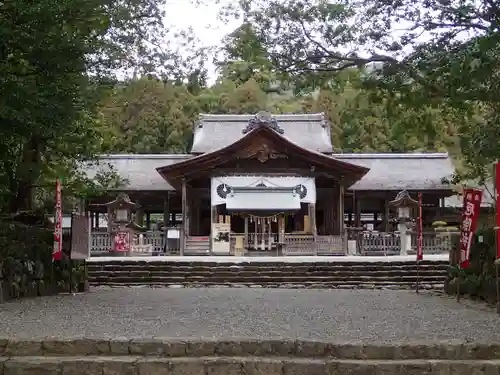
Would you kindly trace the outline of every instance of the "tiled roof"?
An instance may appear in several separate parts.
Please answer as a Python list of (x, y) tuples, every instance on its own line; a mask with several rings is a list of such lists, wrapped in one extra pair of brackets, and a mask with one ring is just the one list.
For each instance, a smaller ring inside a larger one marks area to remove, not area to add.
[(451, 190), (451, 186), (445, 181), (451, 179), (455, 169), (451, 159), (446, 153), (406, 153), (402, 154), (394, 153), (375, 153), (371, 154), (333, 154), (332, 157), (369, 168), (371, 169), (363, 178), (352, 186), (350, 190), (360, 191), (363, 190), (390, 190), (399, 191), (404, 189), (411, 190)]
[[(228, 146), (244, 136), (243, 129), (245, 129), (248, 123), (256, 115), (209, 115), (203, 114), (195, 125), (193, 133), (194, 133), (193, 144), (191, 152), (198, 154), (213, 151)], [(317, 114), (289, 114), (273, 115), (279, 125), (284, 131), (283, 135), (292, 142), (304, 148), (323, 153), (332, 153), (332, 146), (330, 134), (330, 126), (322, 113)]]
[(87, 169), (90, 177), (99, 172), (109, 172), (111, 168), (123, 178), (127, 180), (127, 185), (123, 187), (123, 190), (138, 190), (151, 191), (174, 190), (159, 174), (155, 168), (175, 163), (192, 157), (192, 155), (184, 154), (115, 154), (111, 155), (104, 155), (100, 157), (99, 165), (92, 165)]
[[(451, 186), (443, 181), (450, 178), (455, 169), (451, 160), (447, 154), (442, 153), (376, 154), (332, 154), (334, 158), (354, 164), (370, 168), (370, 170), (361, 180), (351, 187), (351, 190), (388, 190), (399, 191), (404, 189), (413, 190), (450, 190)], [(156, 168), (172, 164), (193, 157), (192, 155), (164, 154), (150, 154), (148, 155), (105, 155), (100, 158), (101, 162), (99, 167), (92, 166), (88, 172), (94, 173), (98, 170), (109, 170), (108, 165), (112, 165), (119, 175), (129, 181), (125, 189), (134, 190), (170, 190), (174, 189), (157, 173)]]

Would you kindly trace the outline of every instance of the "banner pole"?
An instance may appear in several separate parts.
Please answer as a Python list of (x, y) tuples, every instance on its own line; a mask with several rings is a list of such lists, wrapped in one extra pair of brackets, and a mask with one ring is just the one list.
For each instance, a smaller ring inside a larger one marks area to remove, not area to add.
[(417, 249), (416, 266), (417, 272), (416, 289), (416, 293), (419, 294), (420, 274), (420, 263), (423, 257), (423, 247), (422, 238), (423, 234), (422, 221), (423, 220), (422, 215), (422, 194), (420, 191), (418, 194), (419, 211), (418, 209), (418, 221), (417, 223), (418, 227)]
[(495, 263), (496, 283), (496, 290), (497, 300), (496, 309), (498, 314), (500, 314), (500, 284), (499, 280), (500, 276), (500, 272), (499, 270), (500, 264), (499, 260), (496, 260)]
[(75, 215), (73, 211), (71, 214), (70, 240), (69, 243), (69, 257), (68, 255), (69, 261), (69, 268), (70, 266), (69, 273), (69, 293), (71, 294), (73, 291), (73, 263), (72, 254), (73, 240), (74, 220)]
[(416, 289), (416, 293), (419, 294), (419, 283), (420, 279), (419, 274), (419, 267), (420, 261), (417, 260), (416, 269), (417, 267), (417, 272)]
[(496, 259), (494, 263), (495, 269), (496, 295), (497, 299), (496, 308), (497, 313), (500, 314), (500, 273), (499, 269), (500, 265), (500, 252), (499, 245), (500, 225), (500, 218), (499, 205), (500, 203), (499, 188), (497, 181), (500, 177), (500, 162), (497, 161), (494, 165), (493, 172), (493, 177), (495, 201), (495, 213), (496, 223), (494, 233), (495, 237), (495, 241)]

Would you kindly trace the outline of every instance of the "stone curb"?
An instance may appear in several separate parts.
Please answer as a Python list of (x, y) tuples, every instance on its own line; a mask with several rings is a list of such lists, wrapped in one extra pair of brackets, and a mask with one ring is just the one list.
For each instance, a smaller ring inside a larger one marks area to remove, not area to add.
[(235, 357), (171, 358), (116, 357), (23, 357), (4, 360), (0, 359), (0, 375), (130, 375), (213, 375), (217, 374), (232, 375), (304, 375), (345, 374), (368, 375), (379, 374), (412, 375), (422, 374), (431, 375), (451, 374), (458, 375), (485, 374), (498, 374), (500, 370), (500, 360), (469, 361), (429, 360), (416, 360), (382, 361), (319, 359)]
[(465, 343), (457, 341), (451, 341), (434, 343), (430, 342), (400, 343), (368, 343), (348, 342), (342, 343), (296, 340), (256, 340), (236, 339), (214, 340), (174, 339), (113, 339), (109, 340), (87, 339), (70, 339), (66, 340), (48, 339), (39, 341), (33, 340), (18, 340), (0, 339), (0, 356), (4, 357), (69, 356), (129, 356), (184, 357), (203, 357), (207, 356), (226, 357), (240, 356), (267, 357), (332, 358), (351, 360), (397, 360), (426, 359), (457, 360), (473, 360), (500, 359), (500, 343)]
[[(411, 284), (389, 284), (379, 285), (370, 283), (362, 284), (345, 283), (341, 285), (337, 284), (333, 285), (327, 282), (323, 283), (313, 284), (259, 284), (258, 282), (250, 284), (234, 283), (227, 283), (223, 284), (219, 283), (171, 283), (159, 284), (155, 282), (144, 282), (140, 283), (124, 282), (98, 282), (92, 281), (88, 283), (92, 288), (99, 289), (130, 288), (145, 288), (149, 287), (154, 288), (191, 288), (195, 289), (200, 288), (253, 288), (276, 289), (327, 289), (334, 290), (338, 289), (357, 290), (411, 290), (415, 289), (415, 283)], [(420, 285), (420, 290), (442, 290), (444, 286), (443, 282), (433, 284), (427, 282)]]

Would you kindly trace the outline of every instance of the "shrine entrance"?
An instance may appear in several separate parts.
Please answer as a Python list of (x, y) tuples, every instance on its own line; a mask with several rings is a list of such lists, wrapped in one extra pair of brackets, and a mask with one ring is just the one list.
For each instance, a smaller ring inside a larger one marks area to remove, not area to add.
[(230, 229), (231, 237), (238, 238), (239, 244), (235, 242), (231, 246), (244, 248), (246, 254), (257, 255), (277, 255), (285, 242), (286, 235), (294, 233), (294, 229), (301, 221), (299, 216), (300, 211), (294, 212), (278, 212), (260, 211), (234, 212), (228, 211), (225, 205), (219, 205), (217, 208), (218, 216), (218, 223), (225, 223)]
[(248, 230), (245, 234), (245, 241), (247, 245), (246, 248), (250, 250), (259, 251), (273, 251), (280, 242), (280, 233), (281, 215), (279, 214), (277, 215), (264, 217), (251, 215), (245, 219), (248, 220)]
[[(283, 242), (285, 233), (284, 221), (285, 213), (236, 213), (233, 215), (239, 218), (233, 221), (235, 224), (232, 228), (233, 232), (243, 234), (244, 248), (247, 250), (258, 252), (263, 252), (276, 251)], [(243, 228), (240, 227), (241, 220), (243, 223)]]

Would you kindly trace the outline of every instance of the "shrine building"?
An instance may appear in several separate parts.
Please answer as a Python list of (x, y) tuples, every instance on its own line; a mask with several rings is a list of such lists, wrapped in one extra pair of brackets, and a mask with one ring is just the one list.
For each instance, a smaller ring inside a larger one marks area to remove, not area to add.
[[(89, 166), (87, 171), (90, 175), (111, 170), (116, 171), (124, 181), (123, 185), (102, 196), (92, 197), (88, 203), (91, 221), (91, 254), (114, 252), (113, 238), (121, 227), (111, 224), (117, 217), (109, 208), (115, 204), (130, 208), (131, 216), (126, 218), (135, 229), (130, 239), (131, 247), (138, 242), (134, 233), (142, 233), (141, 238), (151, 253), (191, 255), (275, 255), (343, 255), (351, 252), (360, 255), (372, 253), (400, 253), (401, 245), (400, 211), (402, 191), (409, 206), (407, 222), (415, 219), (417, 194), (422, 192), (423, 218), (429, 246), (435, 251), (446, 251), (443, 237), (433, 230), (432, 223), (443, 218), (444, 199), (454, 194), (449, 182), (455, 170), (451, 158), (445, 153), (338, 153), (332, 146), (330, 125), (323, 114), (291, 114), (273, 115), (263, 112), (254, 115), (201, 115), (194, 125), (191, 152), (186, 154), (103, 155), (98, 165)], [(409, 252), (414, 248), (413, 236), (408, 245)], [(348, 241), (354, 241), (355, 249), (348, 249)], [(408, 234), (415, 229), (408, 224)]]

